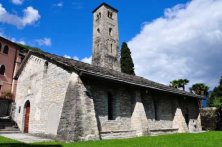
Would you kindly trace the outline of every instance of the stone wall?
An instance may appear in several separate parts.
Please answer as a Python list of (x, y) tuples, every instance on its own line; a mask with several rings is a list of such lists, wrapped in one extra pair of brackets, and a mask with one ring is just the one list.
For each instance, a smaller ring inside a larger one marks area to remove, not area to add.
[(87, 85), (85, 85), (79, 77), (74, 73), (73, 73), (69, 82), (68, 91), (67, 89), (64, 105), (58, 130), (58, 138), (64, 140), (69, 141), (90, 140), (96, 140), (100, 139), (99, 134), (97, 123), (95, 110), (94, 105), (94, 101), (91, 96), (88, 89)]
[[(132, 104), (131, 102), (133, 97), (132, 90), (124, 87), (119, 86), (116, 84), (112, 84), (108, 83), (104, 84), (98, 81), (93, 82), (95, 81), (89, 82), (88, 80), (88, 85), (90, 85), (90, 93), (91, 93), (95, 103), (95, 108), (97, 116), (99, 126), (99, 130), (103, 132), (104, 131), (130, 130), (131, 125), (130, 120), (131, 122), (132, 110)], [(113, 102), (113, 120), (108, 120), (108, 96), (109, 92), (112, 96)]]
[(24, 106), (27, 101), (30, 101), (31, 111), (30, 109), (29, 132), (32, 133), (40, 133), (56, 135), (60, 117), (64, 101), (69, 79), (70, 79), (70, 73), (62, 69), (54, 64), (48, 63), (48, 66), (44, 60), (35, 56), (31, 56), (27, 62), (18, 80), (18, 86), (16, 96), (16, 103), (15, 120), (18, 124), (19, 128), (23, 131), (24, 127), (24, 117), (25, 111)]
[(165, 94), (161, 94), (159, 95), (154, 92), (150, 91), (147, 91), (147, 93), (144, 93), (143, 96), (143, 103), (145, 108), (146, 114), (146, 116), (148, 120), (150, 129), (163, 129), (172, 128), (172, 121), (175, 114), (175, 105), (174, 103), (175, 99), (174, 99), (169, 96)]
[(210, 107), (208, 108), (204, 108), (200, 109), (201, 120), (203, 129), (206, 130), (216, 130), (217, 126), (216, 121), (217, 123), (217, 108), (215, 107), (210, 108)]
[(179, 98), (179, 107), (181, 108), (183, 116), (184, 116), (186, 122), (186, 116), (188, 116), (188, 120), (187, 124), (190, 132), (202, 131), (200, 130), (202, 130), (200, 117), (200, 113), (198, 105), (198, 100), (196, 99), (181, 98), (180, 100)]

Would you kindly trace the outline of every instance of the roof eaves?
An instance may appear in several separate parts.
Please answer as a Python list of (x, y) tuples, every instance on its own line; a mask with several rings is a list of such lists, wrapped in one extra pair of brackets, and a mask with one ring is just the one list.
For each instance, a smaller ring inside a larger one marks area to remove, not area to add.
[(204, 98), (198, 95), (191, 94), (189, 93), (190, 94), (183, 92), (184, 93), (180, 92), (176, 92), (172, 90), (168, 90), (159, 88), (145, 84), (139, 84), (135, 82), (131, 82), (127, 81), (111, 76), (100, 74), (90, 71), (88, 71), (81, 69), (80, 73), (81, 73), (80, 75), (86, 74), (87, 75), (97, 76), (98, 77), (107, 79), (112, 80), (118, 81), (120, 82), (129, 84), (137, 86), (142, 87), (153, 89), (161, 91), (168, 92), (176, 94), (181, 94), (185, 96), (198, 98), (199, 99), (204, 99)]

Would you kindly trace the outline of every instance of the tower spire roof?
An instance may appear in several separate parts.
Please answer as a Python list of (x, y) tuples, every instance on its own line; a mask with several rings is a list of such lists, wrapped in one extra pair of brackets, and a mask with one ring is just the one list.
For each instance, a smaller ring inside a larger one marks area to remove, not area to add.
[(117, 12), (119, 11), (115, 8), (104, 2), (101, 4), (91, 12), (93, 13), (98, 10), (101, 6), (105, 6), (112, 9), (113, 11)]

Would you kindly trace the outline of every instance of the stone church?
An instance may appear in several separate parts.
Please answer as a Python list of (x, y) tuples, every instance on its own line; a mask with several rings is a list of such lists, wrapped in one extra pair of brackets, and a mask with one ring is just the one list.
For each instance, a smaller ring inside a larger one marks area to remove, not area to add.
[(201, 126), (198, 102), (202, 97), (161, 84), (149, 80), (142, 77), (125, 74), (121, 72), (120, 68), (118, 24), (118, 10), (104, 3), (103, 3), (93, 11), (93, 51), (92, 64), (87, 64), (82, 62), (43, 52), (44, 53), (30, 51), (27, 55), (17, 73), (15, 78), (18, 79), (16, 97), (16, 106), (15, 119), (21, 131), (28, 133), (48, 136), (67, 141), (94, 140), (116, 138), (123, 138), (146, 135), (185, 132), (190, 132), (201, 131)]

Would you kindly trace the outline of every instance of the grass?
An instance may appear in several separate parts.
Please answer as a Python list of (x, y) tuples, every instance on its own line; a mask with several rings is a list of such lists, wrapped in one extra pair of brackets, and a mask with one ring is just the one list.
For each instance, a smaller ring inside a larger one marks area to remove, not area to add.
[(2, 137), (0, 137), (0, 147), (42, 147), (46, 146), (53, 147), (114, 147), (112, 146), (119, 147), (137, 147), (152, 146), (157, 147), (155, 146), (168, 147), (190, 147), (217, 146), (222, 146), (222, 132), (221, 132), (211, 131), (213, 132), (208, 132), (196, 134), (185, 134), (187, 133), (181, 134), (166, 135), (156, 136), (139, 137), (128, 139), (119, 139), (111, 140), (93, 141), (79, 142), (75, 143), (53, 142), (49, 142), (30, 144), (24, 144), (14, 140), (9, 139)]

